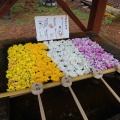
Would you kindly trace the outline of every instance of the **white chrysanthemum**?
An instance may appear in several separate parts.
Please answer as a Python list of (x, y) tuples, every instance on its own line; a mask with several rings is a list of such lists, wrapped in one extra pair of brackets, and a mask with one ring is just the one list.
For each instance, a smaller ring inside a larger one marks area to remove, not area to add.
[(87, 60), (86, 59), (73, 44), (72, 42), (68, 40), (69, 41), (64, 40), (58, 41), (52, 41), (54, 40), (47, 42), (44, 43), (48, 46), (49, 50), (47, 54), (48, 56), (52, 58), (53, 61), (57, 63), (59, 70), (60, 68), (62, 72), (63, 71), (66, 75), (72, 76), (70, 77), (75, 77), (79, 75), (83, 75), (90, 72), (89, 64)]

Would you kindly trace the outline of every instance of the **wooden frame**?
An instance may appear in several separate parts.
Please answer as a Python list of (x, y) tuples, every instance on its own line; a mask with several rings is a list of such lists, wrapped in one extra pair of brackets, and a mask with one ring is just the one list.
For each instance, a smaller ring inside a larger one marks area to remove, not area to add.
[[(10, 92), (0, 93), (0, 98), (9, 97), (15, 97), (26, 94), (31, 93), (31, 89), (29, 88), (26, 89), (15, 91)], [(92, 73), (88, 73), (90, 74), (83, 75), (76, 77), (72, 78), (73, 82), (83, 80), (90, 78), (94, 77), (93, 76)], [(52, 82), (50, 83), (44, 84), (44, 89), (46, 89), (54, 87), (61, 85), (61, 82)], [(105, 70), (104, 69), (103, 74), (107, 74), (113, 72), (117, 71), (116, 70), (116, 68), (112, 68), (110, 69)]]
[[(94, 41), (95, 41), (102, 46), (102, 45), (104, 46), (108, 45), (106, 46), (109, 46), (109, 49), (108, 47), (104, 50), (109, 51), (113, 49), (115, 50), (110, 52), (112, 53), (111, 54), (115, 55), (115, 59), (116, 57), (119, 61), (120, 59), (118, 47), (117, 49), (115, 46), (111, 45), (111, 43), (109, 41), (105, 40), (97, 35), (91, 32), (80, 32), (82, 33), (78, 33), (70, 34), (70, 39), (77, 37), (88, 37)], [(13, 97), (29, 93), (31, 92), (31, 89), (30, 88), (26, 89), (17, 91), (10, 92), (0, 93), (0, 98), (7, 97)], [(19, 41), (18, 39), (18, 41), (16, 40), (6, 40), (8, 41), (3, 40), (1, 41), (1, 45), (4, 46), (8, 46), (9, 42), (12, 46), (12, 44), (17, 44), (15, 43), (19, 44), (21, 43), (20, 41), (22, 41), (23, 43), (26, 42), (30, 42), (32, 41), (33, 42), (37, 40), (34, 38), (29, 38), (27, 39), (22, 39)], [(73, 80), (73, 82), (83, 80), (90, 78), (94, 77), (93, 76), (92, 73), (90, 73), (88, 74), (72, 78)], [(50, 83), (44, 84), (44, 89), (45, 89), (61, 85), (61, 83), (59, 82), (52, 82)], [(103, 74), (107, 74), (113, 72), (114, 72), (118, 69), (114, 68), (112, 68), (110, 69), (105, 70), (104, 69)], [(1, 78), (4, 79), (6, 78)]]
[(87, 30), (90, 31), (92, 31), (96, 33), (97, 34), (99, 34), (102, 23), (103, 17), (104, 17), (105, 9), (107, 4), (107, 0), (92, 0), (91, 12), (90, 13), (88, 24)]
[(57, 0), (57, 2), (62, 8), (71, 18), (77, 25), (82, 31), (87, 31), (87, 30), (80, 20), (79, 20), (71, 10), (66, 4), (63, 0)]
[(1, 18), (8, 13), (10, 9), (18, 0), (6, 0), (5, 4), (3, 4), (3, 5), (0, 9), (0, 18)]
[[(107, 4), (107, 0), (93, 0), (92, 3), (90, 14), (90, 15), (88, 23), (88, 27), (86, 28), (82, 23), (74, 14), (66, 4), (63, 0), (57, 0), (57, 2), (62, 8), (71, 18), (77, 25), (82, 31), (92, 31), (96, 33), (97, 34), (99, 34), (101, 25), (102, 23), (103, 18), (105, 10), (106, 4)], [(10, 9), (18, 0), (6, 0), (6, 2), (0, 9), (0, 18), (2, 18)]]

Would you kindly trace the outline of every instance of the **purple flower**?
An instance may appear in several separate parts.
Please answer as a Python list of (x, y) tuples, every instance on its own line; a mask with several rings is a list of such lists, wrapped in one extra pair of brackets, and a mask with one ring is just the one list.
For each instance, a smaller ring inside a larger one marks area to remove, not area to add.
[(90, 39), (88, 37), (86, 38), (78, 38), (72, 39), (72, 43), (78, 48), (79, 52), (81, 52), (86, 58), (89, 62), (90, 63), (90, 67), (92, 68), (96, 68), (102, 70), (114, 67), (120, 62), (112, 56), (114, 55), (112, 55), (109, 53), (108, 53), (105, 51), (104, 50), (98, 43), (94, 42)]

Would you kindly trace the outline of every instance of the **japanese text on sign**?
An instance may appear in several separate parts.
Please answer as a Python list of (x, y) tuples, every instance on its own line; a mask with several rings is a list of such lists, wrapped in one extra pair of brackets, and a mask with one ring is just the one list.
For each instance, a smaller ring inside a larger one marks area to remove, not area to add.
[(37, 16), (35, 17), (35, 21), (37, 36), (37, 40), (40, 41), (46, 40), (57, 39), (65, 38), (69, 38), (69, 23), (68, 16), (66, 15), (62, 15), (58, 16)]

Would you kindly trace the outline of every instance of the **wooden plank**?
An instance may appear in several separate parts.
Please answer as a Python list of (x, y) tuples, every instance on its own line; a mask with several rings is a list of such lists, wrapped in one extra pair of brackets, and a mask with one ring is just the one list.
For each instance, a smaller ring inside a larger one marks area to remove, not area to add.
[(18, 0), (7, 0), (4, 5), (0, 8), (0, 19), (6, 14), (8, 13), (10, 9)]
[[(26, 94), (31, 93), (31, 89), (29, 88), (26, 89), (15, 91), (10, 92), (0, 93), (0, 98), (7, 97), (14, 97)], [(83, 75), (76, 77), (72, 78), (73, 82), (83, 80), (90, 78), (94, 77), (93, 76), (92, 73), (88, 73), (90, 74)], [(48, 83), (44, 84), (44, 89), (46, 89), (54, 87), (61, 85), (61, 82), (50, 82), (52, 83)], [(113, 72), (117, 71), (116, 70), (116, 68), (112, 68), (110, 69), (105, 70), (104, 69), (103, 74), (107, 74)]]
[(99, 34), (102, 23), (102, 22), (104, 15), (107, 2), (107, 0), (92, 0), (92, 4), (89, 18), (87, 30), (90, 31), (92, 31), (96, 33), (97, 34)]
[(82, 31), (87, 31), (87, 30), (80, 20), (78, 19), (72, 11), (66, 4), (63, 0), (57, 0), (57, 2), (62, 8), (71, 18), (77, 25)]

